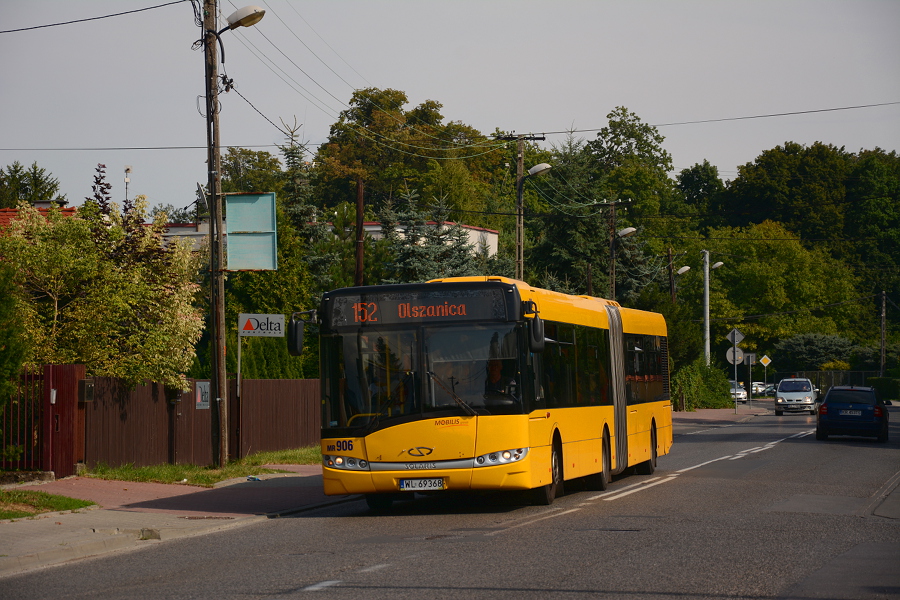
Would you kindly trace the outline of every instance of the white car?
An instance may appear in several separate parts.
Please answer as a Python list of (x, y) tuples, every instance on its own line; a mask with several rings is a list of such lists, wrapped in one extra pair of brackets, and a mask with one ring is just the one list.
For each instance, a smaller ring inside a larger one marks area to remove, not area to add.
[(816, 403), (818, 391), (809, 379), (803, 378), (790, 378), (781, 380), (776, 391), (775, 408), (775, 416), (782, 416), (784, 412), (807, 412), (815, 416), (817, 411)]
[(762, 394), (766, 386), (765, 382), (752, 382), (751, 386), (751, 390), (754, 395)]

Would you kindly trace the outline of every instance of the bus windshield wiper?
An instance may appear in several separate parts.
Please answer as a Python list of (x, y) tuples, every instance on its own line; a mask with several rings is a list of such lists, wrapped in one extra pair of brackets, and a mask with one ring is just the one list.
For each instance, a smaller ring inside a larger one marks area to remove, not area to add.
[(468, 414), (472, 416), (477, 416), (477, 412), (459, 396), (452, 390), (447, 387), (436, 373), (432, 371), (427, 371), (428, 375), (447, 393), (451, 396), (458, 405)]

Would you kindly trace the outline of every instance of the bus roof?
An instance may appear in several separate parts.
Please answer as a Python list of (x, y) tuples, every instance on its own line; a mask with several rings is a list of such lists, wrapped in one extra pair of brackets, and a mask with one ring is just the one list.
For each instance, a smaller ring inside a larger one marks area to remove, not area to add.
[(469, 277), (454, 277), (431, 280), (427, 283), (455, 282), (480, 282), (497, 281), (517, 286), (522, 300), (533, 300), (537, 305), (543, 320), (566, 322), (594, 327), (609, 328), (607, 312), (604, 307), (610, 305), (619, 308), (625, 333), (656, 335), (666, 336), (666, 322), (661, 314), (622, 307), (619, 303), (603, 298), (581, 295), (571, 295), (535, 287), (523, 281), (499, 276), (473, 276)]

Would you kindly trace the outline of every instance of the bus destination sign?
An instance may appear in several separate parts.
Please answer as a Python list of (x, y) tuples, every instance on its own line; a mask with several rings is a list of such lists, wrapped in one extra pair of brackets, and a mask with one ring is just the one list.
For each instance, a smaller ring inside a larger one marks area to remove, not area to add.
[(446, 292), (439, 294), (433, 292), (411, 293), (393, 293), (341, 296), (332, 298), (331, 309), (331, 326), (345, 326), (349, 325), (364, 326), (394, 325), (405, 323), (477, 321), (475, 320), (506, 320), (506, 309), (500, 289), (468, 290), (464, 292)]

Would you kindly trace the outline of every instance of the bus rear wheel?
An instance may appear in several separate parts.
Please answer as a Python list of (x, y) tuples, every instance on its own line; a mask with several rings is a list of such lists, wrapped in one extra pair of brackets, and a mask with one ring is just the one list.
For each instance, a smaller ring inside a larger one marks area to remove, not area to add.
[(651, 440), (650, 457), (648, 460), (636, 465), (637, 474), (648, 475), (654, 474), (657, 463), (657, 438), (655, 424), (651, 428)]
[(603, 491), (607, 489), (610, 478), (611, 467), (610, 444), (608, 434), (605, 430), (602, 440), (602, 472), (590, 475), (585, 478), (586, 488), (591, 491)]
[(551, 483), (532, 490), (534, 504), (546, 506), (551, 504), (556, 497), (563, 495), (563, 483), (562, 454), (559, 448), (559, 444), (555, 441), (552, 446), (551, 457)]

